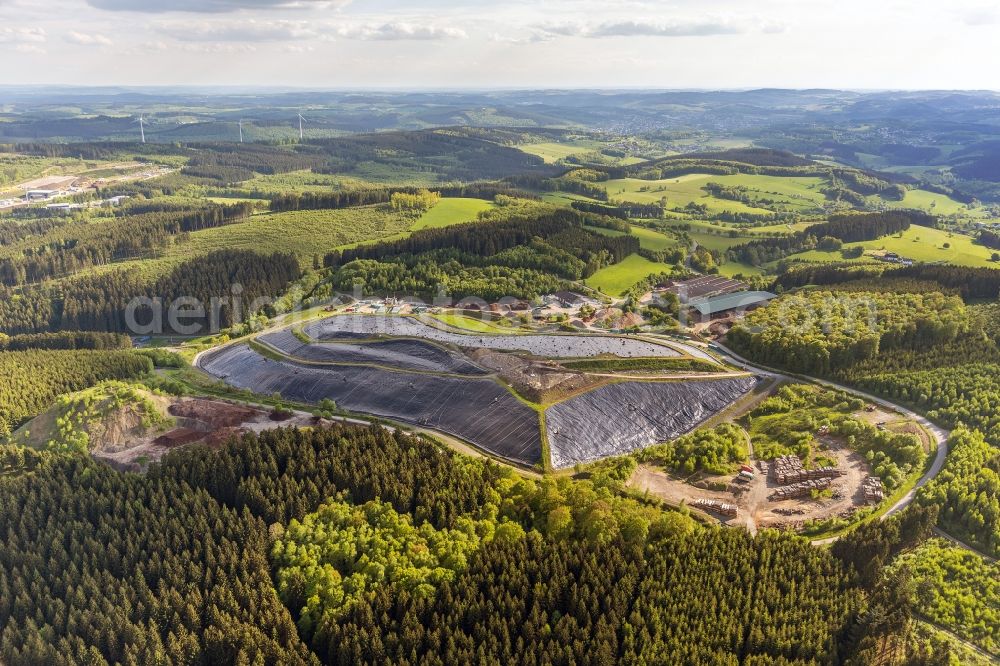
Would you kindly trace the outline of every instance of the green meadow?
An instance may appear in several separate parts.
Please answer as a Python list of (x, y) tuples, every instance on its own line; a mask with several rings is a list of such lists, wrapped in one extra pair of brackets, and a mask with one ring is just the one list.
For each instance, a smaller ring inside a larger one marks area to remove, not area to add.
[(547, 163), (553, 163), (572, 155), (587, 153), (601, 149), (601, 143), (597, 141), (581, 140), (564, 143), (556, 142), (543, 142), (523, 144), (516, 147), (522, 151), (540, 157)]
[(490, 209), (495, 205), (482, 199), (468, 198), (443, 198), (422, 216), (410, 227), (411, 231), (428, 228), (439, 228), (476, 220), (479, 213)]
[(619, 263), (603, 268), (585, 280), (585, 284), (611, 296), (617, 296), (622, 294), (649, 275), (666, 271), (670, 271), (672, 267), (666, 264), (653, 262), (637, 254), (632, 254)]
[(986, 212), (980, 209), (974, 209), (945, 195), (924, 190), (908, 190), (903, 200), (892, 205), (899, 207), (924, 210), (939, 215), (965, 215), (971, 217), (986, 217)]
[(824, 180), (817, 177), (783, 177), (740, 174), (726, 176), (702, 174), (688, 174), (672, 178), (657, 180), (645, 180), (630, 178), (608, 180), (605, 184), (609, 198), (644, 203), (654, 203), (666, 196), (668, 208), (684, 207), (691, 203), (704, 204), (710, 213), (720, 213), (724, 211), (765, 214), (771, 211), (766, 208), (747, 205), (742, 202), (718, 198), (709, 194), (703, 188), (709, 181), (731, 186), (746, 186), (753, 198), (771, 200), (790, 209), (805, 212), (815, 209), (823, 203), (825, 197), (820, 191)]
[[(884, 237), (876, 240), (844, 244), (845, 248), (860, 246), (864, 248), (866, 252), (881, 251), (895, 252), (901, 256), (922, 262), (942, 262), (975, 267), (996, 267), (997, 263), (990, 260), (994, 250), (975, 243), (971, 237), (931, 228), (915, 226), (911, 226), (908, 230), (896, 235)], [(818, 262), (843, 261), (841, 252), (825, 252), (814, 250), (794, 255), (790, 258)]]
[[(680, 243), (677, 239), (655, 230), (633, 224), (631, 225), (630, 234), (638, 237), (642, 248), (654, 251), (658, 251), (677, 247)], [(598, 227), (586, 226), (588, 230), (608, 236), (617, 236), (624, 235), (624, 232)]]

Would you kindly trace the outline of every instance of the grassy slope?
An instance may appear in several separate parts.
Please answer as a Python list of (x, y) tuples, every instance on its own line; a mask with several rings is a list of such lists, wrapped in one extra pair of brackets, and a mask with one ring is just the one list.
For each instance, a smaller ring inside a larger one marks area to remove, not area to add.
[(586, 284), (607, 294), (617, 296), (626, 291), (639, 281), (651, 274), (672, 270), (670, 265), (653, 262), (636, 254), (632, 254), (621, 262), (601, 269), (585, 280)]
[(572, 155), (585, 153), (600, 149), (602, 143), (595, 141), (580, 140), (566, 143), (550, 142), (530, 143), (517, 146), (521, 151), (541, 157), (545, 162), (552, 163)]
[(500, 326), (492, 322), (464, 315), (454, 314), (436, 314), (430, 316), (443, 323), (456, 328), (478, 333), (497, 334), (509, 335), (510, 334), (517, 334), (516, 330)]
[(411, 231), (427, 228), (436, 228), (445, 227), (464, 222), (475, 221), (479, 212), (491, 209), (494, 205), (486, 200), (471, 198), (446, 198), (441, 200), (412, 225)]
[(960, 214), (975, 217), (985, 216), (985, 211), (972, 209), (965, 205), (944, 195), (924, 190), (908, 190), (902, 202), (893, 205), (905, 208), (911, 208), (925, 210), (940, 215)]
[(767, 214), (768, 210), (747, 205), (741, 202), (716, 198), (705, 192), (702, 188), (707, 182), (717, 182), (729, 185), (743, 185), (759, 191), (751, 194), (757, 197), (779, 200), (790, 206), (806, 209), (815, 207), (824, 196), (818, 192), (822, 180), (818, 178), (786, 178), (766, 176), (741, 175), (725, 176), (698, 174), (690, 174), (667, 179), (650, 181), (631, 178), (610, 180), (605, 183), (609, 197), (643, 203), (653, 203), (666, 196), (668, 208), (683, 207), (690, 203), (705, 204), (712, 213), (727, 211)]
[[(969, 266), (997, 266), (990, 258), (994, 250), (974, 243), (971, 237), (923, 227), (913, 226), (898, 236), (890, 236), (872, 241), (845, 244), (845, 247), (861, 246), (868, 250), (883, 250), (895, 252), (905, 257), (924, 262), (944, 262)], [(841, 261), (842, 257), (839, 252), (821, 252), (816, 250), (793, 255), (794, 258), (820, 262)], [(950, 248), (944, 249), (944, 243), (950, 243)]]
[[(631, 234), (638, 237), (642, 248), (654, 251), (662, 250), (677, 247), (680, 242), (676, 239), (654, 230), (636, 225), (631, 225)], [(604, 228), (587, 226), (588, 229), (597, 233), (609, 236), (617, 236), (624, 235), (624, 232)]]
[[(686, 205), (692, 202), (707, 205), (710, 212), (732, 211), (737, 212), (767, 212), (766, 210), (734, 201), (716, 198), (707, 194), (702, 188), (707, 182), (716, 182), (726, 185), (747, 187), (751, 196), (758, 199), (770, 199), (791, 211), (810, 212), (826, 203), (822, 190), (825, 180), (817, 177), (786, 177), (743, 174), (725, 175), (688, 174), (683, 176), (653, 181), (630, 179), (609, 180), (606, 184), (609, 197), (645, 203), (657, 202), (662, 196), (666, 196), (669, 208)], [(977, 218), (984, 214), (944, 195), (922, 190), (908, 190), (902, 202), (889, 202), (892, 206), (927, 210), (941, 215), (962, 214)], [(876, 197), (868, 197), (873, 204), (887, 203)], [(644, 186), (649, 191), (639, 191)]]

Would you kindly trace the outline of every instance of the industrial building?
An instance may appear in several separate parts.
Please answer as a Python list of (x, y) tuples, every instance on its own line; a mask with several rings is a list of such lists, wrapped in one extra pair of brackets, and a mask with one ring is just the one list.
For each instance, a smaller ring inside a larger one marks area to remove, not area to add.
[(733, 311), (742, 311), (758, 307), (777, 297), (777, 295), (766, 291), (744, 291), (709, 297), (692, 299), (686, 304), (703, 316), (709, 317)]

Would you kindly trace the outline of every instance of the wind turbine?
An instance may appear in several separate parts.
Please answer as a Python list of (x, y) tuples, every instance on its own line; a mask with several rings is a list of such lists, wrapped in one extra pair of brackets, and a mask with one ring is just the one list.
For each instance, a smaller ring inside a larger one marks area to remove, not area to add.
[(140, 114), (138, 121), (140, 128), (141, 140), (143, 144), (146, 142), (144, 134), (144, 119), (142, 114)]
[(304, 140), (303, 139), (303, 121), (305, 120), (301, 113), (298, 114), (299, 129), (300, 141)]
[(242, 120), (241, 118), (238, 122), (239, 126), (239, 139), (240, 143), (243, 143), (243, 137)]

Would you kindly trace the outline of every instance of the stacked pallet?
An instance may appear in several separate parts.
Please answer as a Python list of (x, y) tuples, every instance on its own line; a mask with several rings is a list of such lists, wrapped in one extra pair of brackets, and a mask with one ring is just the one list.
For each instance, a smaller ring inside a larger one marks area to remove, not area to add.
[(738, 509), (737, 505), (722, 502), (718, 500), (699, 498), (694, 501), (692, 505), (701, 509), (710, 511), (727, 516), (734, 517), (738, 516)]
[(884, 498), (884, 490), (881, 482), (879, 478), (874, 476), (869, 476), (864, 481), (862, 485), (862, 489), (864, 493), (866, 501), (870, 503), (876, 503), (881, 502)]
[(837, 478), (844, 473), (836, 468), (827, 466), (810, 469), (805, 469), (800, 459), (794, 455), (786, 455), (773, 459), (771, 468), (776, 483), (780, 485), (796, 484), (806, 481)]
[(831, 478), (816, 479), (804, 481), (776, 489), (767, 499), (777, 501), (798, 498), (808, 496), (815, 490), (824, 490), (830, 487), (832, 480)]

